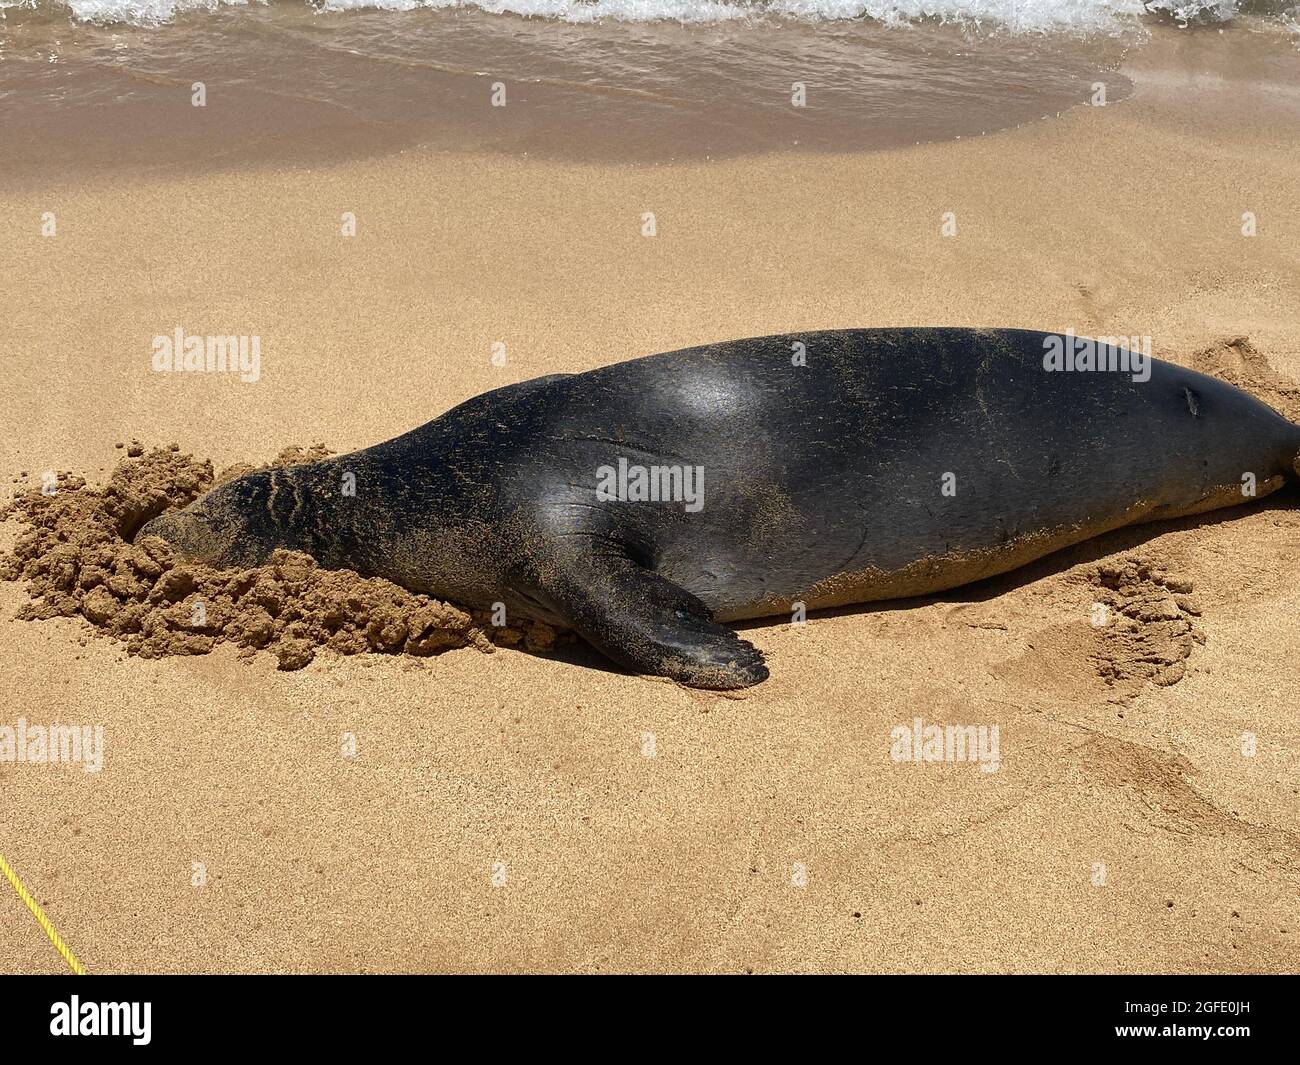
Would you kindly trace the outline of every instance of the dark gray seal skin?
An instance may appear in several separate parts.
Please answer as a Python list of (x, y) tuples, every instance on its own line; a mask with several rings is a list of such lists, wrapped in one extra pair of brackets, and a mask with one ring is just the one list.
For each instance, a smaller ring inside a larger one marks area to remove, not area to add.
[[(749, 618), (942, 591), (1012, 569), (1050, 552), (1118, 527), (1242, 503), (1243, 475), (1253, 474), (1258, 498), (1295, 479), (1300, 428), (1239, 389), (1175, 365), (1151, 359), (1149, 381), (1119, 371), (1063, 372), (1044, 369), (1044, 352), (1054, 333), (953, 328), (824, 331), (718, 343), (630, 361), (575, 375), (556, 375), (483, 393), (406, 435), (354, 453), (306, 465), (250, 473), (145, 526), (193, 559), (223, 566), (258, 564), (278, 546), (308, 552), (326, 567), (345, 567), (474, 608), (504, 602), (508, 611), (571, 627), (606, 655), (632, 670), (714, 690), (744, 687), (767, 677), (762, 655), (723, 623)], [(704, 468), (703, 506), (601, 498), (598, 470), (630, 464)], [(348, 474), (355, 476), (355, 496), (342, 492)], [(791, 356), (799, 343), (806, 349), (804, 366)]]

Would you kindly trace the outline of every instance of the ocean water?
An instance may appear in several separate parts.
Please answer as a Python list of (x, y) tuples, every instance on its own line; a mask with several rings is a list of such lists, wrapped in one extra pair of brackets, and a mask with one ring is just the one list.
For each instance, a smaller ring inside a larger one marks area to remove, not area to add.
[(259, 162), (311, 164), (411, 147), (647, 164), (700, 160), (757, 152), (873, 150), (992, 133), (1086, 106), (1121, 103), (1133, 90), (1123, 64), (1154, 35), (1185, 42), (1203, 57), (1222, 42), (1235, 58), (1215, 61), (1231, 75), (1243, 48), (1300, 57), (1299, 8), (1280, 0), (691, 0), (0, 0), (0, 177), (41, 179), (83, 169), (215, 169)]
[[(320, 12), (363, 10), (397, 11), (474, 9), (493, 14), (585, 24), (607, 21), (642, 23), (665, 22), (700, 25), (773, 19), (821, 22), (866, 19), (889, 25), (927, 20), (1026, 33), (1067, 29), (1086, 32), (1122, 32), (1133, 29), (1145, 17), (1165, 15), (1183, 24), (1221, 24), (1243, 19), (1273, 20), (1291, 30), (1300, 27), (1300, 5), (1289, 0), (287, 0)], [(64, 13), (76, 21), (106, 24), (158, 25), (181, 14), (248, 5), (250, 0), (0, 0), (0, 9), (20, 9)]]

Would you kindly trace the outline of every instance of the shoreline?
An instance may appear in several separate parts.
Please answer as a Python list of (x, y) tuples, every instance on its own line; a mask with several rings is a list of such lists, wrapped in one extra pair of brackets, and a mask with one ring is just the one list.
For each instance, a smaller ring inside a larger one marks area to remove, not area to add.
[[(851, 128), (858, 111), (837, 112), (832, 100), (797, 118), (821, 114), (792, 139), (770, 127), (771, 115), (758, 111), (725, 116), (750, 133), (730, 134), (718, 152), (681, 147), (708, 140), (717, 131), (688, 109), (675, 119), (617, 110), (618, 98), (635, 101), (637, 94), (607, 87), (616, 107), (589, 129), (585, 118), (562, 120), (553, 112), (576, 104), (563, 96), (543, 104), (537, 129), (519, 134), (485, 134), (479, 117), (443, 128), (385, 124), (336, 105), (314, 106), (283, 95), (272, 119), (263, 118), (253, 100), (224, 107), (215, 127), (197, 130), (187, 88), (174, 77), (161, 78), (105, 68), (76, 70), (72, 81), (122, 77), (168, 84), (166, 96), (144, 97), (140, 113), (58, 108), (26, 116), (32, 128), (12, 138), (9, 155), (0, 171), (0, 186), (15, 193), (85, 184), (163, 184), (242, 173), (303, 174), (385, 160), (442, 155), (502, 162), (641, 171), (778, 157), (847, 157), (1002, 135), (1093, 108), (1098, 85), (1104, 85), (1106, 106), (1126, 106), (1140, 93), (1139, 103), (1187, 112), (1179, 94), (1195, 93), (1197, 111), (1221, 133), (1232, 135), (1244, 108), (1234, 94), (1250, 95), (1250, 120), (1272, 115), (1280, 124), (1300, 120), (1300, 53), (1284, 38), (1236, 27), (1217, 30), (1157, 24), (1146, 28), (1140, 40), (1125, 42), (1064, 38), (1031, 46), (1088, 57), (1058, 85), (1038, 87), (1046, 113), (1029, 113), (1036, 103), (1018, 103), (1021, 110), (985, 129), (976, 114), (949, 113), (925, 138), (910, 141), (899, 132), (917, 117), (867, 129)], [(986, 107), (995, 110), (1024, 90), (990, 83)], [(867, 95), (853, 107), (888, 109), (894, 103)], [(469, 114), (484, 111), (459, 90), (455, 105)], [(983, 74), (997, 80), (1000, 60), (990, 54)]]
[[(324, 16), (280, 7), (224, 9), (152, 28), (94, 26), (11, 28), (0, 88), (26, 105), (10, 118), (3, 182), (31, 187), (59, 180), (65, 170), (91, 178), (163, 179), (256, 167), (307, 169), (408, 151), (438, 150), (584, 164), (671, 165), (789, 151), (841, 153), (902, 147), (1014, 128), (1088, 101), (1101, 80), (1112, 104), (1130, 94), (1128, 79), (1115, 71), (1134, 44), (1109, 36), (970, 34), (956, 26), (920, 23), (900, 27), (854, 22), (682, 26), (656, 23), (569, 24), (468, 11), (360, 12)], [(1238, 66), (1269, 37), (1234, 26)], [(1138, 40), (1172, 31), (1155, 25)]]

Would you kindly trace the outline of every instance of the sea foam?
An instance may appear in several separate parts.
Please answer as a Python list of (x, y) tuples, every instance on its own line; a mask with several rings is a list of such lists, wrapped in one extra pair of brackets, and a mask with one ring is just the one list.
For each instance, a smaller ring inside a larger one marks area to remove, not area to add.
[[(476, 9), (483, 12), (581, 24), (599, 22), (666, 22), (705, 24), (764, 19), (784, 19), (809, 22), (869, 19), (889, 25), (927, 20), (1022, 33), (1068, 30), (1088, 32), (1116, 31), (1154, 13), (1181, 23), (1225, 23), (1247, 13), (1294, 28), (1300, 21), (1300, 5), (1294, 0), (281, 0), (324, 12)], [(0, 0), (0, 10), (38, 6), (53, 9), (66, 8), (76, 21), (146, 25), (168, 22), (183, 13), (264, 3), (268, 0)]]

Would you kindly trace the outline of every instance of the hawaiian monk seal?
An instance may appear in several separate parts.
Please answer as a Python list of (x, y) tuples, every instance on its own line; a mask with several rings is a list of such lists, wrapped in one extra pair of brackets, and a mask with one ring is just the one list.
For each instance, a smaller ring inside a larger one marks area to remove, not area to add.
[(953, 328), (825, 331), (718, 343), (509, 386), (478, 396), (403, 436), (354, 453), (306, 465), (250, 473), (145, 526), (195, 560), (221, 565), (260, 564), (277, 546), (306, 551), (327, 567), (346, 567), (472, 607), (504, 602), (508, 610), (571, 627), (607, 656), (634, 670), (705, 688), (743, 688), (768, 676), (760, 653), (721, 622), (889, 598), (934, 593), (1012, 569), (1061, 548), (1125, 525), (1208, 511), (1270, 493), (1297, 474), (1300, 428), (1254, 398), (1218, 380), (1117, 347), (1074, 359), (1082, 340), (1070, 334)]

